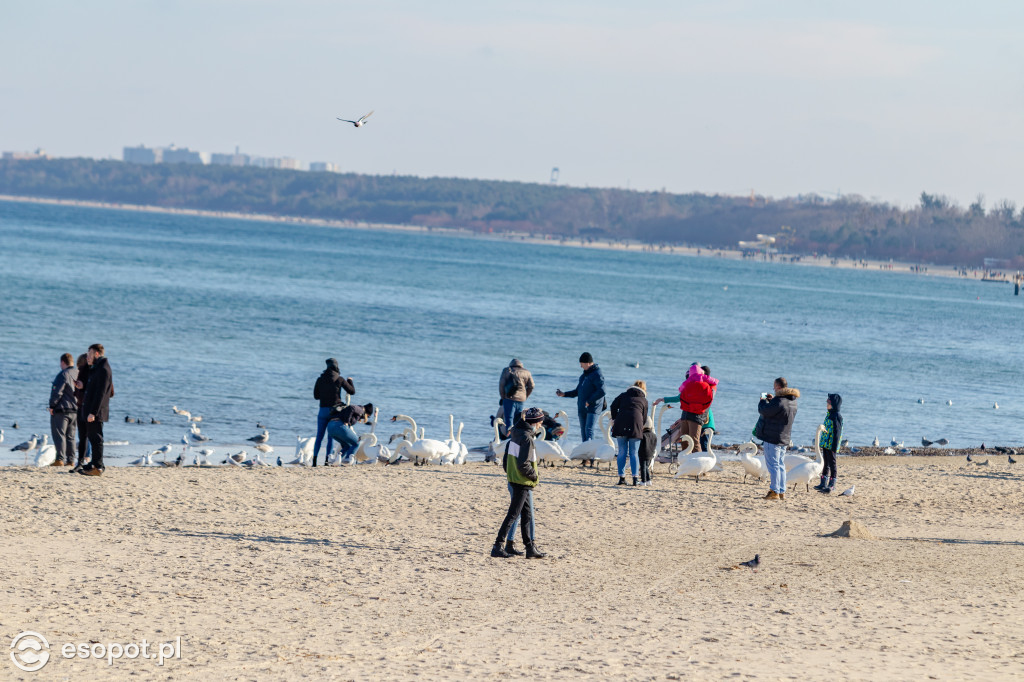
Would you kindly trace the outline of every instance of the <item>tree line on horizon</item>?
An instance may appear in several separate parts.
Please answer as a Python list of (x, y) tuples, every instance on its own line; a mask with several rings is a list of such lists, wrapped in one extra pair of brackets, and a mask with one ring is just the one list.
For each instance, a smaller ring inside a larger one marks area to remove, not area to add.
[(630, 240), (656, 245), (682, 245), (735, 249), (740, 241), (754, 241), (757, 234), (776, 235), (780, 252), (981, 267), (985, 258), (1001, 259), (1011, 268), (1024, 265), (1024, 210), (1005, 200), (986, 210), (982, 196), (965, 209), (942, 196), (922, 192), (919, 204), (909, 210), (852, 196), (827, 201), (815, 195), (781, 199), (588, 188), (503, 181), (328, 173), (242, 167), (174, 164), (145, 165), (77, 158), (71, 159), (0, 160), (0, 194), (349, 221), (468, 229), (479, 232), (514, 232), (573, 239)]

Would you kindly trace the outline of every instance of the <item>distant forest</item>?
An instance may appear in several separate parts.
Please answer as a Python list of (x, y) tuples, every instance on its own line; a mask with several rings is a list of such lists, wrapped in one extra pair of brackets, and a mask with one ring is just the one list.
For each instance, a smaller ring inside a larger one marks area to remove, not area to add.
[(781, 252), (981, 267), (985, 258), (1004, 259), (1007, 269), (1024, 266), (1024, 213), (1007, 200), (987, 208), (982, 197), (965, 209), (944, 197), (922, 192), (919, 204), (909, 211), (848, 196), (829, 201), (815, 195), (780, 199), (587, 188), (499, 181), (346, 174), (238, 167), (171, 164), (143, 165), (86, 159), (0, 160), (0, 194), (366, 222), (463, 228), (481, 232), (518, 232), (569, 238), (639, 241), (649, 243), (736, 249), (740, 240), (754, 240), (757, 233), (779, 236), (776, 245)]

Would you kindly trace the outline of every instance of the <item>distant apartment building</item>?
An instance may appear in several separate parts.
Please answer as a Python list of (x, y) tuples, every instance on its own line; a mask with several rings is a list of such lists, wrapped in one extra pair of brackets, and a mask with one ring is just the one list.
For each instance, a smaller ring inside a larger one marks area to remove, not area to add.
[(310, 162), (309, 169), (312, 172), (330, 172), (337, 173), (341, 171), (337, 163), (326, 162)]
[(223, 165), (241, 167), (250, 165), (250, 158), (248, 155), (235, 152), (234, 154), (218, 153), (212, 153), (210, 157), (210, 163), (214, 165)]
[(163, 149), (163, 163), (180, 163), (198, 165), (210, 164), (210, 156), (208, 153), (190, 150), (187, 148), (179, 148), (172, 144), (170, 147)]
[(162, 149), (158, 148), (148, 148), (140, 144), (138, 147), (123, 147), (123, 158), (124, 162), (129, 163), (144, 164), (148, 165), (162, 163)]
[(34, 152), (26, 152), (4, 151), (2, 154), (2, 159), (7, 160), (25, 160), (48, 159), (49, 157), (46, 151), (38, 147)]

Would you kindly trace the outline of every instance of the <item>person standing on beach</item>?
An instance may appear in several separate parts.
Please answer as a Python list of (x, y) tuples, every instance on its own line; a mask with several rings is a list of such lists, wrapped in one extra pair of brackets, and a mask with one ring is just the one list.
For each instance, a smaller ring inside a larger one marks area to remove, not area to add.
[(827, 414), (823, 422), (825, 430), (820, 437), (819, 442), (824, 464), (820, 484), (814, 488), (825, 494), (830, 494), (834, 488), (837, 477), (836, 460), (836, 454), (842, 441), (843, 419), (840, 413), (843, 398), (838, 394), (828, 394), (826, 403)]
[(50, 415), (51, 432), (56, 452), (55, 466), (74, 465), (75, 453), (75, 436), (78, 404), (75, 395), (75, 384), (79, 374), (73, 363), (73, 356), (69, 353), (64, 353), (60, 358), (60, 371), (56, 376), (52, 384), (48, 410)]
[(507, 431), (519, 418), (523, 410), (523, 405), (535, 389), (532, 375), (523, 365), (520, 360), (513, 358), (507, 367), (503, 369), (499, 381), (499, 393), (506, 433), (502, 435), (507, 437)]
[(579, 378), (577, 388), (567, 392), (556, 390), (556, 394), (560, 397), (576, 397), (581, 431), (581, 440), (585, 442), (592, 439), (594, 427), (597, 421), (597, 416), (604, 408), (605, 397), (604, 378), (599, 366), (595, 364), (592, 355), (588, 352), (583, 352), (579, 359), (580, 366), (583, 372)]
[(638, 478), (640, 466), (638, 452), (645, 424), (648, 419), (648, 402), (646, 398), (646, 383), (639, 379), (628, 389), (613, 400), (610, 407), (612, 423), (611, 434), (616, 440), (618, 448), (617, 464), (619, 479), (617, 485), (626, 485), (624, 474), (626, 461), (628, 457), (634, 486), (638, 485)]
[(712, 377), (697, 363), (693, 363), (688, 369), (686, 378), (680, 386), (678, 395), (656, 399), (654, 404), (679, 402), (682, 413), (681, 419), (671, 428), (673, 436), (670, 442), (674, 442), (684, 435), (689, 435), (694, 444), (694, 453), (703, 451), (701, 435), (703, 427), (708, 423), (708, 415), (719, 381)]
[(349, 464), (353, 455), (358, 448), (358, 438), (352, 427), (359, 422), (365, 422), (371, 418), (374, 412), (374, 407), (371, 402), (364, 405), (337, 405), (331, 412), (327, 426), (327, 432), (332, 439), (337, 440), (340, 445), (343, 464)]
[(774, 381), (774, 395), (770, 393), (762, 394), (758, 407), (760, 416), (754, 430), (754, 436), (763, 441), (765, 458), (770, 480), (770, 489), (763, 499), (784, 499), (786, 487), (786, 473), (784, 462), (786, 450), (790, 442), (791, 430), (797, 411), (797, 403), (800, 393), (797, 389), (789, 388), (787, 380), (782, 376)]
[(542, 428), (543, 418), (543, 411), (535, 406), (524, 411), (511, 430), (506, 445), (502, 463), (511, 489), (511, 501), (491, 551), (491, 557), (506, 558), (512, 556), (504, 548), (509, 528), (515, 519), (519, 519), (520, 529), (526, 550), (525, 554), (526, 558), (541, 558), (545, 556), (536, 547), (530, 530), (533, 526), (532, 490), (536, 487), (539, 479), (536, 463), (537, 459), (533, 436)]
[(77, 376), (74, 395), (77, 407), (76, 420), (78, 435), (77, 453), (78, 457), (70, 473), (79, 473), (84, 466), (89, 450), (88, 445), (86, 415), (84, 411), (84, 396), (89, 374), (88, 354), (80, 354), (76, 361)]
[(104, 452), (103, 423), (109, 419), (109, 401), (113, 394), (112, 370), (106, 357), (104, 347), (100, 344), (93, 344), (88, 348), (87, 357), (90, 367), (88, 382), (85, 389), (84, 400), (85, 425), (91, 452), (91, 462), (80, 470), (80, 474), (92, 476), (101, 476), (105, 470), (103, 459)]
[[(709, 405), (706, 414), (707, 422), (702, 426), (700, 440), (700, 448), (702, 452), (708, 452), (710, 448), (711, 437), (715, 434), (716, 430), (713, 411)], [(710, 370), (708, 366), (702, 364), (701, 369), (704, 374), (710, 377)]]
[[(338, 360), (334, 358), (327, 358), (326, 363), (327, 367), (317, 379), (314, 386), (314, 398), (319, 401), (319, 408), (317, 420), (317, 429), (314, 446), (312, 466), (317, 466), (318, 454), (334, 408), (342, 405), (343, 401), (341, 395), (342, 389), (349, 395), (354, 395), (355, 391), (352, 377), (343, 378), (340, 374)], [(332, 453), (333, 439), (328, 439), (325, 455), (325, 463)]]
[(655, 431), (655, 427), (652, 416), (648, 416), (644, 426), (638, 452), (638, 456), (640, 467), (640, 486), (651, 486), (651, 466), (658, 450), (658, 435)]

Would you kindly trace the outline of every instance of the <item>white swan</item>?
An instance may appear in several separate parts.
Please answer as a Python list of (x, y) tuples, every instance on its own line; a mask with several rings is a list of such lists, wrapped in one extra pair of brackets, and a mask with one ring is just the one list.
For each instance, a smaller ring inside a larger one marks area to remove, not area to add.
[(449, 452), (442, 457), (441, 464), (454, 464), (456, 459), (460, 453), (460, 443), (455, 439), (454, 428), (454, 419), (453, 414), (449, 414), (449, 439), (445, 441), (445, 445), (449, 448)]
[(504, 449), (508, 439), (501, 439), (500, 434), (499, 425), (504, 426), (504, 421), (499, 417), (494, 419), (494, 439), (488, 445), (489, 452), (491, 457), (500, 466), (502, 457), (504, 453)]
[[(307, 466), (311, 465), (313, 454), (313, 447), (315, 443), (315, 437), (306, 437), (296, 436), (297, 439), (295, 453), (295, 458), (291, 461), (286, 463), (294, 465)], [(330, 438), (329, 434), (324, 437)]]
[[(422, 434), (413, 442), (406, 438), (394, 449), (397, 454), (400, 450), (413, 460), (414, 465), (418, 465), (422, 459), (423, 464), (430, 463), (439, 463), (444, 455), (451, 451), (443, 441), (431, 439), (425, 439)], [(397, 415), (392, 417), (392, 421), (403, 420), (410, 424), (414, 435), (417, 428), (415, 420), (406, 415)]]
[(798, 465), (787, 471), (786, 478), (787, 489), (800, 483), (804, 483), (806, 489), (809, 493), (809, 483), (820, 478), (824, 467), (824, 462), (818, 444), (819, 437), (825, 430), (824, 425), (819, 425), (818, 429), (815, 436), (815, 449), (818, 456), (817, 460), (806, 462)]
[(49, 438), (48, 434), (43, 436), (42, 440), (38, 445), (38, 449), (36, 453), (34, 465), (37, 467), (43, 467), (50, 466), (56, 461), (56, 447), (48, 442)]
[(678, 468), (674, 478), (678, 478), (684, 476), (694, 476), (695, 482), (699, 482), (700, 476), (710, 471), (715, 465), (717, 460), (713, 451), (705, 452), (700, 452), (690, 455), (694, 447), (694, 440), (687, 434), (682, 437), (681, 442), (687, 442), (687, 446), (685, 452), (681, 454), (678, 464)]
[[(553, 465), (557, 462), (566, 463), (570, 461), (569, 457), (564, 451), (557, 441), (546, 441), (546, 431), (542, 429), (540, 433), (534, 440), (535, 450), (537, 454), (538, 462)], [(568, 417), (565, 413), (560, 411), (555, 415), (565, 415), (567, 420)]]
[(360, 463), (375, 464), (381, 462), (386, 462), (391, 463), (393, 455), (390, 449), (386, 446), (378, 441), (375, 433), (371, 432), (360, 435), (360, 444), (354, 456), (356, 461)]
[(606, 411), (600, 416), (598, 425), (604, 436), (604, 441), (594, 438), (578, 445), (570, 452), (570, 460), (590, 461), (595, 463), (599, 461), (613, 461), (617, 456), (617, 449), (610, 435), (608, 424), (610, 416), (610, 411)]
[(758, 447), (754, 442), (748, 442), (742, 444), (739, 448), (738, 453), (741, 464), (745, 471), (743, 479), (744, 483), (747, 476), (755, 477), (759, 482), (769, 476), (764, 456), (757, 455)]

